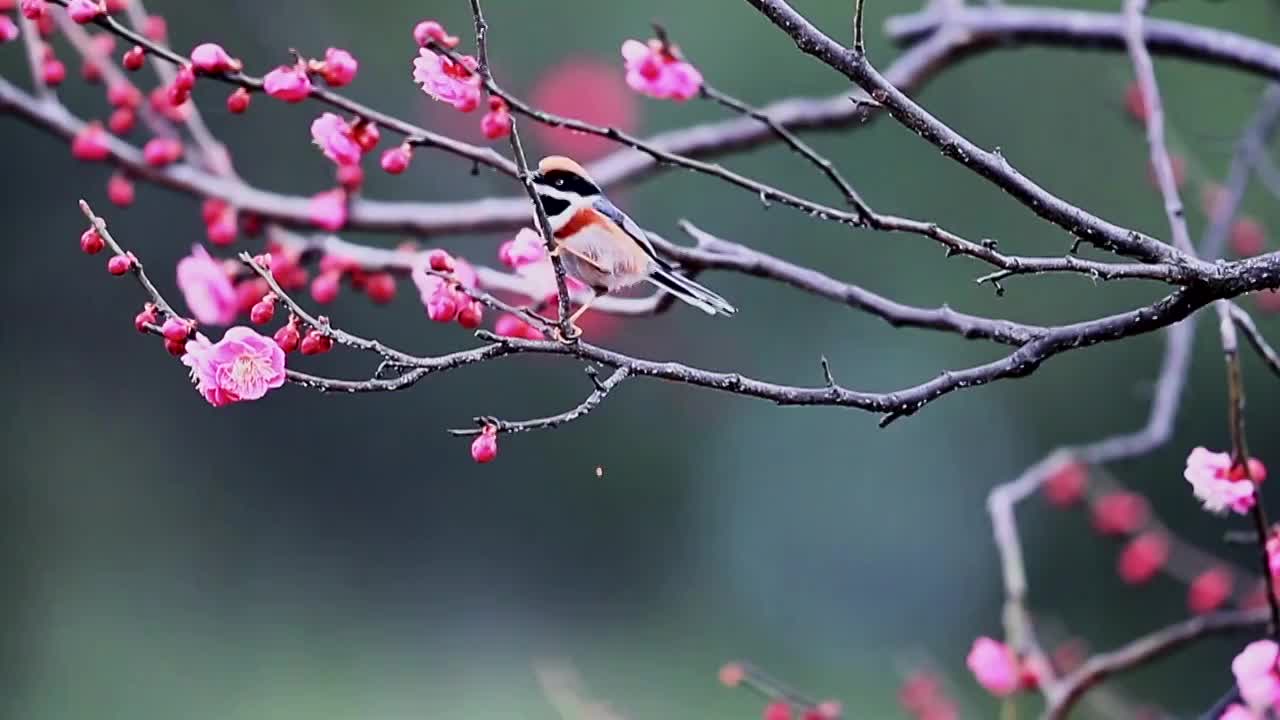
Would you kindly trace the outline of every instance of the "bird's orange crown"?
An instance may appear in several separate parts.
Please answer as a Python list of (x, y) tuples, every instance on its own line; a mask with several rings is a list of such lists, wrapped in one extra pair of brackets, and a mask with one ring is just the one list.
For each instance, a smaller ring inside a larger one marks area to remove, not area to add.
[(549, 156), (544, 158), (539, 162), (538, 167), (539, 172), (545, 174), (555, 170), (561, 170), (570, 172), (586, 178), (590, 177), (586, 170), (579, 164), (570, 158), (563, 156)]

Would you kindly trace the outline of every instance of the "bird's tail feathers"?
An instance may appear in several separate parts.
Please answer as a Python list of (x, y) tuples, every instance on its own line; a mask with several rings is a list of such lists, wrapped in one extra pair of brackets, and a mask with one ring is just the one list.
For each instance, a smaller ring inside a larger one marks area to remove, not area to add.
[(736, 308), (722, 297), (694, 281), (677, 273), (664, 269), (660, 269), (648, 278), (650, 283), (670, 293), (679, 299), (696, 307), (709, 315), (719, 315), (731, 316), (736, 313)]

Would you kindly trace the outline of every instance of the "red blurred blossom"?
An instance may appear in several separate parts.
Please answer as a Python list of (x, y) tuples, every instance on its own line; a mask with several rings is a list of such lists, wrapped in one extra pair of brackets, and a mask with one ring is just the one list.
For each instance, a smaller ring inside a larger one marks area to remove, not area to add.
[(427, 316), (434, 322), (447, 323), (453, 321), (457, 314), (459, 307), (459, 297), (442, 283), (439, 289), (428, 298), (425, 304)]
[(248, 108), (251, 101), (251, 94), (244, 88), (239, 88), (228, 96), (226, 103), (228, 111), (234, 114), (243, 114)]
[(297, 66), (280, 66), (267, 74), (264, 78), (264, 89), (267, 94), (288, 103), (296, 103), (301, 102), (307, 98), (311, 91), (311, 83), (304, 69)]
[(76, 159), (88, 161), (98, 161), (105, 160), (110, 154), (108, 143), (108, 135), (100, 122), (94, 121), (84, 126), (74, 137), (72, 141), (72, 154)]
[(369, 121), (362, 120), (353, 124), (352, 129), (352, 136), (360, 147), (362, 151), (369, 152), (373, 150), (380, 141), (380, 131), (377, 124)]
[(41, 76), (44, 83), (52, 87), (60, 86), (66, 77), (66, 68), (64, 63), (55, 57), (50, 56), (44, 59), (41, 68)]
[(520, 339), (537, 340), (545, 339), (542, 332), (527, 323), (516, 315), (509, 313), (504, 313), (496, 319), (493, 331), (500, 336)]
[(100, 66), (91, 60), (85, 59), (81, 67), (81, 76), (87, 83), (96, 84), (102, 81), (103, 76), (102, 71)]
[(1280, 674), (1277, 670), (1277, 662), (1280, 657), (1280, 646), (1274, 641), (1268, 639), (1255, 641), (1246, 646), (1232, 661), (1231, 668), (1241, 698), (1258, 717), (1272, 716), (1272, 711), (1280, 701)]
[(506, 103), (501, 97), (491, 96), (489, 103), (490, 110), (481, 118), (481, 129), (484, 136), (491, 140), (503, 138), (510, 134), (513, 124), (512, 118)]
[(145, 60), (145, 50), (140, 46), (135, 45), (131, 48), (123, 55), (122, 62), (123, 67), (130, 71), (137, 71), (143, 67)]
[(898, 692), (898, 699), (903, 708), (910, 714), (918, 716), (935, 703), (942, 693), (941, 682), (935, 674), (922, 670), (916, 670), (909, 674), (904, 680)]
[(242, 67), (241, 61), (233, 57), (220, 45), (216, 43), (202, 43), (194, 48), (189, 56), (195, 69), (205, 73), (221, 73), (231, 71), (239, 71)]
[(1145, 98), (1137, 81), (1132, 81), (1127, 87), (1125, 93), (1125, 100), (1126, 110), (1132, 118), (1141, 122), (1145, 123), (1148, 118), (1149, 112), (1145, 102)]
[(654, 98), (686, 101), (697, 96), (702, 86), (703, 79), (701, 73), (692, 65), (681, 58), (677, 47), (652, 38), (646, 43), (629, 39), (622, 44), (621, 51), (626, 67), (626, 82), (634, 90)]
[(1011, 649), (1003, 643), (984, 636), (975, 640), (966, 659), (966, 664), (979, 684), (990, 693), (998, 697), (1004, 697), (1012, 694), (1020, 688), (1020, 674), (1016, 657)]
[(237, 326), (227, 330), (220, 342), (211, 343), (201, 335), (187, 343), (187, 351), (181, 361), (191, 369), (191, 378), (206, 401), (215, 407), (221, 407), (237, 402), (261, 399), (269, 390), (283, 386), (286, 378), (284, 352), (274, 341), (247, 327)]
[(310, 290), (313, 300), (321, 304), (327, 304), (333, 302), (338, 295), (340, 284), (340, 273), (333, 271), (325, 271), (315, 277), (311, 283)]
[(183, 93), (188, 93), (195, 87), (196, 77), (192, 65), (185, 64), (179, 65), (172, 82), (172, 88)]
[(251, 311), (252, 307), (260, 301), (270, 290), (268, 284), (261, 278), (255, 277), (242, 280), (235, 285), (237, 313), (246, 313)]
[(335, 113), (323, 113), (320, 117), (316, 118), (311, 125), (311, 132), (314, 144), (319, 147), (326, 157), (339, 165), (354, 165), (360, 161), (362, 154), (361, 148), (354, 138), (352, 126), (344, 119)]
[(1088, 481), (1088, 469), (1080, 463), (1075, 461), (1069, 461), (1061, 465), (1046, 478), (1044, 485), (1044, 493), (1049, 502), (1056, 506), (1065, 507), (1075, 504), (1083, 497)]
[[(635, 94), (629, 91), (614, 65), (592, 58), (580, 57), (565, 60), (544, 74), (534, 87), (531, 96), (534, 105), (553, 113), (579, 118), (585, 121), (630, 132), (636, 130), (639, 108)], [(614, 148), (614, 144), (605, 138), (537, 123), (531, 126), (538, 139), (550, 150), (586, 161), (600, 157)]]
[(131, 253), (130, 254), (116, 255), (108, 259), (107, 268), (108, 272), (112, 275), (119, 276), (128, 272), (134, 267), (135, 261)]
[(380, 164), (383, 170), (389, 174), (396, 175), (403, 173), (408, 169), (412, 156), (411, 147), (406, 143), (396, 147), (385, 151), (381, 157)]
[(355, 79), (358, 69), (358, 62), (352, 54), (345, 50), (331, 47), (326, 50), (324, 61), (316, 63), (314, 69), (320, 73), (328, 86), (335, 87), (345, 86)]
[(1148, 504), (1142, 496), (1132, 492), (1122, 491), (1107, 494), (1100, 497), (1093, 504), (1092, 512), (1094, 528), (1100, 533), (1107, 535), (1128, 534), (1136, 531), (1146, 524), (1149, 516)]
[(369, 274), (366, 281), (365, 292), (371, 301), (378, 304), (385, 304), (391, 302), (395, 296), (397, 284), (394, 276), (388, 272), (377, 272)]
[(733, 661), (722, 666), (718, 672), (718, 678), (720, 683), (729, 688), (737, 687), (745, 677), (745, 668), (739, 663)]
[(1263, 312), (1272, 313), (1280, 312), (1280, 291), (1272, 290), (1266, 290), (1251, 294), (1257, 309)]
[(107, 100), (112, 107), (135, 109), (142, 105), (142, 92), (129, 82), (118, 82), (109, 86), (107, 90)]
[(1273, 576), (1280, 576), (1280, 535), (1277, 535), (1273, 530), (1269, 536), (1265, 546), (1268, 560), (1268, 566)]
[(133, 182), (121, 173), (115, 173), (109, 178), (107, 186), (108, 200), (118, 207), (127, 207), (133, 204), (135, 197), (135, 190)]
[(129, 0), (105, 0), (105, 8), (108, 13), (116, 13), (125, 11), (129, 4)]
[(1250, 257), (1260, 254), (1265, 250), (1266, 242), (1266, 230), (1256, 218), (1245, 216), (1240, 218), (1232, 225), (1230, 239), (1232, 249), (1235, 254), (1242, 257)]
[(1125, 583), (1133, 585), (1142, 584), (1152, 579), (1167, 563), (1170, 552), (1169, 540), (1161, 533), (1153, 531), (1141, 534), (1129, 542), (1122, 551), (1118, 563), (1118, 573)]
[(10, 42), (18, 38), (20, 34), (19, 28), (15, 22), (6, 15), (0, 17), (0, 43), (5, 43)]
[(478, 301), (471, 301), (459, 311), (456, 318), (459, 325), (463, 328), (473, 330), (479, 328), (483, 321), (483, 305)]
[(471, 112), (479, 106), (481, 79), (476, 70), (478, 63), (473, 57), (464, 55), (460, 64), (447, 57), (437, 54), (426, 48), (420, 48), (419, 55), (414, 62), (413, 78), (426, 94), (434, 99), (451, 105), (456, 109), (463, 112)]
[(362, 187), (364, 180), (364, 173), (363, 168), (359, 165), (341, 165), (337, 167), (335, 175), (337, 183), (349, 192), (356, 192)]
[(1188, 607), (1193, 614), (1205, 614), (1217, 610), (1231, 597), (1233, 582), (1232, 574), (1225, 567), (1212, 567), (1195, 577), (1188, 588)]
[(105, 243), (103, 239), (94, 228), (89, 228), (81, 234), (80, 245), (82, 252), (91, 255), (96, 254), (105, 248)]
[(234, 243), (238, 233), (238, 213), (234, 208), (228, 207), (206, 224), (206, 236), (212, 244), (225, 247)]
[(447, 251), (438, 248), (430, 251), (427, 256), (427, 263), (431, 270), (438, 272), (452, 272), (456, 269), (453, 259)]
[(345, 224), (347, 217), (347, 198), (346, 193), (342, 188), (322, 192), (312, 196), (309, 206), (309, 218), (313, 224), (325, 230), (334, 231), (340, 230)]
[(180, 260), (177, 266), (177, 284), (191, 313), (200, 323), (208, 325), (229, 325), (235, 318), (239, 309), (237, 293), (223, 265), (217, 261), (200, 245), (193, 245), (192, 254)]
[(792, 720), (793, 714), (790, 704), (782, 700), (776, 700), (769, 703), (765, 708), (762, 716), (763, 720)]
[(144, 36), (153, 41), (158, 42), (164, 42), (167, 37), (167, 22), (163, 16), (153, 14), (146, 17), (143, 24), (142, 31)]
[(149, 332), (148, 325), (154, 325), (158, 319), (156, 308), (153, 303), (146, 303), (142, 311), (136, 315), (134, 321), (135, 329), (139, 332), (144, 334)]
[(498, 451), (495, 426), (487, 425), (471, 444), (470, 450), (472, 459), (476, 462), (482, 464), (492, 462), (497, 456)]
[(68, 14), (76, 23), (84, 24), (92, 21), (104, 13), (105, 9), (98, 0), (70, 0), (66, 7)]
[(119, 108), (114, 110), (108, 120), (108, 128), (113, 134), (120, 135), (125, 135), (132, 131), (136, 123), (136, 113), (132, 110), (128, 108)]
[(425, 47), (433, 41), (444, 47), (452, 49), (459, 44), (459, 37), (448, 34), (440, 23), (434, 20), (423, 20), (415, 25), (413, 32), (414, 39), (420, 47)]
[(21, 0), (20, 5), (20, 10), (24, 17), (33, 20), (37, 20), (45, 16), (47, 12), (47, 4), (46, 0)]
[(164, 167), (178, 161), (183, 153), (183, 145), (179, 139), (172, 137), (157, 137), (148, 141), (143, 149), (144, 159), (149, 166), (156, 167)]
[(37, 31), (41, 38), (47, 39), (52, 37), (57, 32), (57, 25), (52, 13), (45, 13), (35, 20)]

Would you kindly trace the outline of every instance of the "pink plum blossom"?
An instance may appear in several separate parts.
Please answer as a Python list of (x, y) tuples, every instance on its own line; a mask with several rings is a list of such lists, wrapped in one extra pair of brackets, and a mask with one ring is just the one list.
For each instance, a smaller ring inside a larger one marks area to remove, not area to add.
[(622, 45), (621, 52), (625, 62), (627, 83), (633, 90), (658, 99), (667, 99), (686, 101), (696, 96), (701, 89), (703, 81), (702, 75), (694, 66), (680, 58), (677, 49), (653, 38), (647, 44), (634, 40), (628, 40)]
[(1255, 503), (1255, 489), (1253, 483), (1233, 472), (1233, 464), (1229, 453), (1213, 453), (1202, 447), (1196, 447), (1187, 457), (1184, 477), (1192, 486), (1195, 497), (1200, 500), (1207, 511), (1217, 514), (1224, 514), (1228, 509), (1239, 514), (1247, 513)]
[(207, 73), (217, 73), (229, 71), (237, 71), (241, 69), (242, 65), (240, 61), (232, 57), (221, 45), (214, 43), (202, 43), (193, 49), (190, 55), (194, 68)]
[(215, 260), (201, 245), (194, 245), (191, 255), (180, 260), (177, 266), (177, 283), (191, 312), (200, 323), (211, 325), (226, 325), (233, 321), (237, 313), (237, 293), (222, 264)]
[(1262, 712), (1275, 706), (1280, 699), (1280, 673), (1277, 669), (1277, 660), (1280, 655), (1280, 648), (1274, 640), (1259, 640), (1249, 644), (1233, 659), (1231, 667), (1242, 699), (1254, 712)]
[(267, 74), (264, 78), (264, 91), (271, 96), (289, 103), (297, 103), (306, 99), (310, 93), (312, 85), (309, 78), (304, 69), (296, 66), (281, 66)]
[(237, 326), (227, 330), (223, 338), (217, 343), (212, 343), (202, 334), (186, 343), (186, 352), (181, 361), (191, 369), (191, 377), (198, 390), (212, 406), (221, 407), (237, 402), (261, 399), (269, 390), (282, 386), (285, 381), (285, 354), (272, 338), (266, 337), (247, 327)]
[(309, 204), (309, 218), (313, 224), (325, 230), (336, 231), (340, 229), (346, 224), (347, 216), (347, 201), (346, 192), (340, 188), (330, 190), (313, 195)]
[(514, 269), (545, 259), (547, 255), (546, 246), (540, 234), (529, 228), (522, 228), (513, 239), (505, 242), (499, 247), (499, 259), (505, 265)]
[(70, 0), (66, 6), (68, 14), (76, 23), (83, 24), (93, 21), (104, 12), (104, 9), (98, 0)]
[(435, 99), (449, 104), (463, 112), (470, 112), (476, 109), (480, 103), (481, 78), (476, 71), (478, 64), (476, 60), (469, 56), (463, 56), (461, 65), (426, 48), (420, 48), (419, 55), (414, 62), (414, 82), (422, 86), (423, 92)]
[(1002, 697), (1013, 694), (1019, 687), (1020, 675), (1016, 659), (1012, 651), (1003, 643), (984, 636), (976, 639), (966, 659), (966, 663), (980, 685), (995, 696)]
[(447, 48), (455, 48), (459, 43), (459, 38), (453, 35), (449, 35), (442, 25), (436, 20), (423, 20), (415, 25), (413, 32), (415, 40), (419, 46), (424, 47), (434, 41)]
[(10, 18), (6, 15), (0, 15), (0, 43), (5, 43), (10, 42), (18, 38), (20, 34), (17, 24)]
[(321, 65), (320, 72), (328, 86), (337, 87), (345, 86), (355, 79), (358, 69), (358, 62), (352, 54), (345, 50), (331, 47), (326, 50), (324, 61)]
[(1219, 716), (1218, 720), (1257, 720), (1257, 716), (1247, 708), (1237, 703), (1233, 703), (1226, 708), (1223, 713)]
[(325, 113), (312, 122), (311, 129), (313, 141), (329, 159), (341, 166), (358, 164), (362, 155), (361, 147), (354, 137), (352, 126), (340, 116), (333, 113)]

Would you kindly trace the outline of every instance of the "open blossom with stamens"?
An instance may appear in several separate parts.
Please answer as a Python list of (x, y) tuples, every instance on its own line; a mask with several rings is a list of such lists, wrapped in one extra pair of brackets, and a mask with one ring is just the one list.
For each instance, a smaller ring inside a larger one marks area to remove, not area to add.
[(1234, 466), (1230, 454), (1212, 452), (1202, 447), (1196, 447), (1187, 457), (1184, 477), (1192, 486), (1195, 497), (1200, 500), (1207, 511), (1217, 514), (1223, 514), (1230, 510), (1239, 514), (1247, 513), (1255, 503), (1255, 486)]
[(647, 44), (634, 40), (628, 40), (622, 45), (621, 52), (625, 62), (627, 84), (636, 91), (658, 99), (685, 101), (696, 96), (701, 89), (703, 81), (702, 75), (694, 66), (680, 58), (678, 48), (652, 38)]
[(200, 245), (194, 245), (191, 255), (180, 260), (177, 266), (177, 283), (193, 316), (202, 324), (213, 325), (227, 325), (235, 319), (238, 308), (237, 292), (221, 263), (216, 260)]
[(314, 142), (327, 157), (339, 165), (357, 165), (362, 157), (362, 150), (354, 135), (352, 126), (341, 117), (333, 113), (324, 113), (311, 124), (311, 132)]
[(1252, 711), (1260, 714), (1277, 707), (1280, 702), (1280, 671), (1277, 667), (1277, 662), (1280, 657), (1280, 645), (1271, 640), (1259, 640), (1249, 644), (1233, 659), (1231, 668), (1241, 697)]
[(425, 93), (435, 99), (449, 104), (463, 112), (471, 112), (480, 105), (481, 79), (476, 70), (478, 63), (472, 56), (464, 56), (461, 63), (457, 63), (426, 48), (420, 48), (419, 55), (414, 62), (413, 80), (421, 86)]
[(247, 327), (239, 326), (228, 329), (220, 342), (212, 343), (201, 334), (186, 343), (186, 352), (181, 361), (191, 369), (191, 377), (198, 390), (212, 406), (221, 407), (237, 402), (260, 399), (270, 390), (282, 386), (285, 381), (285, 354), (273, 339), (266, 337)]
[(267, 74), (264, 78), (264, 91), (271, 96), (289, 103), (303, 102), (309, 95), (312, 87), (309, 77), (303, 68), (295, 66), (281, 66)]

